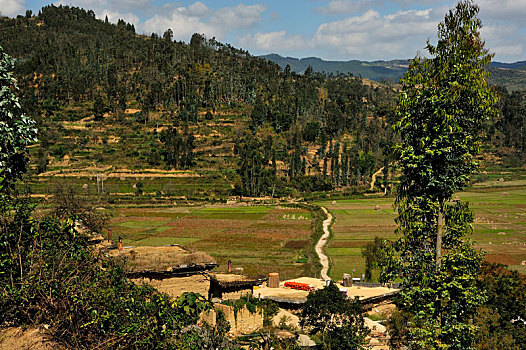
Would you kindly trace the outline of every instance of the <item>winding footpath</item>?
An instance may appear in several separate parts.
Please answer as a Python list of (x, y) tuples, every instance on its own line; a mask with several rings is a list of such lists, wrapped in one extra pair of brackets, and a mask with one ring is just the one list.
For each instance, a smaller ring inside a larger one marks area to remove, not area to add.
[(370, 187), (371, 192), (374, 188), (375, 183), (377, 176), (381, 174), (384, 168), (385, 167), (381, 167), (379, 170), (372, 175), (372, 180), (370, 186)]
[(333, 218), (332, 216), (325, 207), (321, 207), (327, 216), (327, 219), (323, 221), (323, 229), (324, 233), (316, 245), (315, 250), (319, 258), (322, 265), (321, 278), (325, 281), (330, 279), (328, 275), (327, 275), (329, 267), (329, 261), (324, 251), (324, 247), (330, 234), (329, 227), (331, 223)]

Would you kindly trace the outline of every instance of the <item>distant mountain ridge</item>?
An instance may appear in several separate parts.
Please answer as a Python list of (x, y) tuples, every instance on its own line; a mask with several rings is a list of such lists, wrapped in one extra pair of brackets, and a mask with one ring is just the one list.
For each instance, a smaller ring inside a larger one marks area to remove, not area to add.
[[(410, 60), (408, 59), (400, 59), (385, 61), (372, 61), (372, 62), (356, 60), (344, 61), (328, 61), (315, 57), (300, 58), (284, 57), (277, 54), (260, 55), (260, 57), (277, 64), (283, 69), (289, 64), (291, 71), (298, 73), (303, 73), (310, 65), (314, 71), (329, 74), (336, 74), (340, 73), (347, 74), (351, 74), (372, 80), (379, 81), (391, 81), (396, 82), (406, 73)], [(492, 74), (490, 81), (493, 83), (505, 86), (511, 90), (526, 89), (526, 61), (519, 61), (514, 63), (491, 62), (490, 67)]]
[(275, 54), (259, 56), (277, 64), (284, 69), (288, 63), (292, 71), (299, 73), (304, 72), (310, 65), (314, 71), (329, 74), (334, 74), (341, 73), (346, 74), (351, 73), (356, 76), (361, 76), (368, 79), (375, 80), (390, 80), (397, 81), (407, 70), (409, 60), (403, 60), (381, 61), (369, 62), (356, 60), (344, 61), (326, 61), (316, 57), (309, 57), (300, 59), (289, 57), (285, 57)]

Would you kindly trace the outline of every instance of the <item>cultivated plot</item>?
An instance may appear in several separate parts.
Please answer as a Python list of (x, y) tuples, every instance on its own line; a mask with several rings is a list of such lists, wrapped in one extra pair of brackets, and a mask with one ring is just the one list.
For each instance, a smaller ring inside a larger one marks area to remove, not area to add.
[(126, 246), (179, 244), (187, 248), (205, 252), (215, 258), (220, 265), (219, 271), (226, 271), (228, 259), (232, 261), (233, 268), (243, 268), (244, 273), (250, 275), (266, 274), (270, 272), (279, 272), (283, 278), (293, 278), (303, 275), (305, 267), (301, 250), (311, 236), (311, 213), (303, 209), (274, 206), (205, 206), (203, 207), (127, 208), (116, 209), (111, 223), (114, 241), (121, 235)]
[[(526, 180), (516, 180), (505, 186), (506, 182), (493, 181), (479, 184), (466, 191), (456, 194), (460, 199), (469, 201), (474, 214), (473, 234), (471, 238), (475, 241), (475, 247), (486, 251), (486, 261), (496, 262), (508, 265), (522, 273), (526, 273)], [(327, 249), (327, 254), (331, 260), (332, 267), (330, 273), (331, 277), (335, 279), (341, 279), (344, 272), (359, 277), (365, 271), (364, 260), (361, 256), (361, 249), (376, 236), (388, 239), (396, 239), (394, 232), (396, 226), (395, 222), (396, 214), (393, 208), (394, 198), (367, 198), (363, 199), (327, 201), (316, 203), (328, 208), (335, 217), (333, 228), (334, 236)]]

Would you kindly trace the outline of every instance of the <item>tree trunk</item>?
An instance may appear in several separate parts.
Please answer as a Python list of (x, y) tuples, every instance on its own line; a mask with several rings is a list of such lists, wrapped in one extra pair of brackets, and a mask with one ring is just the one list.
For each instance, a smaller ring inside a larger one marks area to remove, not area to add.
[(439, 268), (440, 270), (442, 253), (441, 252), (442, 246), (443, 224), (443, 219), (442, 204), (439, 209), (438, 216), (437, 230), (436, 249), (436, 263), (437, 271)]

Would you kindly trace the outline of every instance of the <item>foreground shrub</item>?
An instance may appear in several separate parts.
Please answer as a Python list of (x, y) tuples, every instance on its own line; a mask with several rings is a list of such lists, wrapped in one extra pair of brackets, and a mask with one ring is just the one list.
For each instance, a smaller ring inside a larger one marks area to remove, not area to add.
[(209, 307), (209, 303), (199, 294), (187, 293), (175, 301), (147, 286), (138, 286), (127, 280), (122, 264), (103, 258), (88, 245), (88, 238), (76, 231), (74, 218), (60, 220), (50, 217), (36, 220), (32, 215), (34, 209), (26, 201), (3, 196), (0, 200), (1, 221), (0, 244), (0, 324), (6, 326), (48, 324), (56, 340), (71, 348), (171, 348), (177, 340), (176, 335), (185, 327), (196, 324), (201, 312)]

